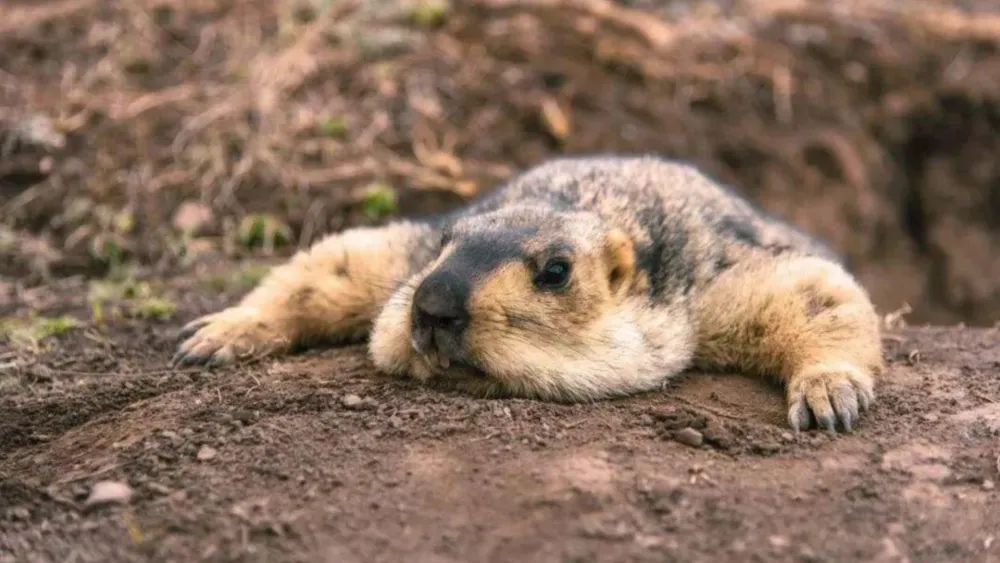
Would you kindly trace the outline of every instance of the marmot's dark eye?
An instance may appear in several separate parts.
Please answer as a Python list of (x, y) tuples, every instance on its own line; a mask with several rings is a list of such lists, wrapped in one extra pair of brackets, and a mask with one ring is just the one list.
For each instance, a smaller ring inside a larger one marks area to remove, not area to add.
[(569, 280), (571, 269), (569, 263), (564, 260), (554, 260), (547, 263), (543, 269), (535, 279), (535, 283), (542, 288), (551, 289), (556, 289), (565, 286)]

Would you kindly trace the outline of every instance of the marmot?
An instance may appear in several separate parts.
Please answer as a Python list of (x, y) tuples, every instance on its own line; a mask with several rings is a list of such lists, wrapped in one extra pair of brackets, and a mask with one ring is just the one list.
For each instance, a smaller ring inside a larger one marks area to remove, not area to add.
[(196, 319), (181, 330), (173, 365), (200, 364), (217, 365), (252, 356), (277, 355), (318, 340), (367, 340), (370, 356), (379, 371), (490, 396), (516, 396), (557, 401), (588, 401), (651, 390), (687, 368), (737, 371), (775, 377), (786, 387), (789, 424), (797, 430), (815, 427), (849, 431), (873, 400), (874, 377), (883, 370), (879, 320), (867, 293), (826, 246), (771, 216), (693, 167), (656, 156), (559, 157), (524, 171), (461, 210), (424, 219), (400, 219), (381, 227), (359, 227), (326, 237), (273, 271), (236, 306)]

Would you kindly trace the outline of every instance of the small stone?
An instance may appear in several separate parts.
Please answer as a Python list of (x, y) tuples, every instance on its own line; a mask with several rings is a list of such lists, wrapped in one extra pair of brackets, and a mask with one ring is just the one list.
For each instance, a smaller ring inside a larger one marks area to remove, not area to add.
[(161, 436), (162, 436), (168, 439), (173, 440), (177, 438), (178, 436), (179, 435), (175, 432), (170, 430), (164, 430), (160, 432)]
[(343, 397), (341, 402), (344, 407), (350, 409), (357, 409), (362, 406), (364, 402), (362, 398), (357, 395), (353, 394), (348, 394)]
[(233, 415), (236, 420), (243, 423), (250, 423), (254, 419), (254, 415), (251, 411), (245, 410), (237, 410)]
[(983, 481), (982, 486), (983, 489), (989, 491), (993, 490), (995, 487), (995, 483), (991, 480), (987, 479)]
[(170, 488), (164, 485), (155, 482), (153, 483), (148, 483), (146, 486), (149, 490), (155, 493), (163, 495), (169, 495), (172, 491)]
[(750, 448), (753, 453), (766, 456), (776, 453), (781, 449), (779, 445), (775, 443), (767, 441), (763, 441), (761, 442), (756, 442), (750, 445)]
[(97, 483), (92, 487), (89, 495), (84, 504), (87, 507), (115, 503), (124, 504), (129, 502), (132, 496), (133, 492), (130, 486), (126, 483), (114, 481), (102, 481)]
[(47, 174), (51, 173), (54, 167), (55, 162), (52, 156), (46, 156), (39, 161), (39, 171), (43, 174)]
[(404, 424), (401, 418), (395, 415), (389, 417), (388, 423), (392, 428), (397, 429), (399, 428)]
[(882, 550), (875, 560), (882, 561), (898, 561), (902, 556), (902, 554), (892, 539), (888, 537), (884, 537), (881, 542), (882, 546)]
[(925, 421), (930, 422), (936, 422), (939, 418), (938, 414), (932, 413), (924, 413), (921, 418)]
[(774, 535), (769, 537), (769, 541), (772, 546), (776, 548), (782, 549), (788, 547), (790, 544), (790, 540), (786, 537), (778, 535)]
[(713, 420), (708, 422), (702, 432), (705, 443), (719, 450), (727, 450), (733, 447), (735, 442), (732, 434), (725, 426)]
[(203, 445), (199, 450), (196, 455), (197, 459), (200, 461), (209, 461), (215, 458), (217, 454), (217, 450), (207, 445)]
[(13, 508), (10, 512), (11, 519), (16, 520), (20, 520), (25, 521), (30, 520), (31, 514), (29, 509), (23, 506)]
[(805, 563), (818, 563), (823, 561), (810, 546), (803, 546), (799, 548), (799, 558)]
[(673, 437), (677, 442), (694, 447), (698, 447), (702, 445), (703, 441), (703, 437), (702, 433), (692, 428), (688, 427), (674, 432)]
[(788, 432), (783, 432), (780, 436), (782, 440), (786, 442), (790, 442), (794, 441), (794, 436), (792, 433)]
[(183, 233), (190, 235), (201, 231), (213, 221), (212, 209), (200, 202), (189, 201), (182, 204), (177, 210), (173, 218), (173, 224), (175, 228)]

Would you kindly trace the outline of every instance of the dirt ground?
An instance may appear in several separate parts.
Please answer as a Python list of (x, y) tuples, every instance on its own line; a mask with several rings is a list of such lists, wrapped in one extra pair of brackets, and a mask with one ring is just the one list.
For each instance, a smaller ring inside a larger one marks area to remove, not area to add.
[[(878, 388), (879, 400), (855, 434), (832, 437), (819, 431), (792, 435), (785, 425), (781, 392), (764, 382), (735, 375), (689, 374), (662, 391), (626, 400), (569, 407), (525, 400), (485, 401), (377, 377), (360, 346), (318, 349), (283, 360), (211, 372), (166, 370), (178, 323), (231, 302), (241, 290), (210, 291), (204, 278), (181, 277), (160, 290), (181, 304), (175, 321), (120, 319), (101, 328), (89, 322), (56, 337), (5, 379), (0, 396), (0, 561), (563, 561), (969, 561), (1000, 561), (1000, 334), (994, 329), (906, 328), (888, 334), (884, 344), (890, 368)], [(43, 314), (89, 315), (82, 279), (72, 279), (15, 296), (15, 307), (31, 306)], [(89, 490), (101, 480), (126, 483), (135, 490), (128, 503), (86, 507)], [(703, 435), (697, 448), (676, 440), (675, 432), (691, 427)]]

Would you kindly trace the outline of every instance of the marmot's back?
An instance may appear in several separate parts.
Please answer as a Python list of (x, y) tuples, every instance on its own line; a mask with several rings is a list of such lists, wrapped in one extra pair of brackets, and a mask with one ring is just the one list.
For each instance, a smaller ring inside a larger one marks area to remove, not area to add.
[(608, 225), (623, 229), (636, 241), (640, 266), (650, 274), (655, 293), (688, 291), (691, 286), (710, 279), (740, 260), (748, 253), (765, 252), (775, 255), (791, 252), (821, 256), (838, 261), (838, 257), (821, 243), (789, 225), (764, 213), (734, 191), (714, 181), (692, 166), (652, 156), (583, 156), (554, 159), (516, 177), (486, 198), (462, 211), (461, 216), (476, 215), (515, 205), (533, 209), (550, 209), (554, 211), (580, 210), (594, 212)]

